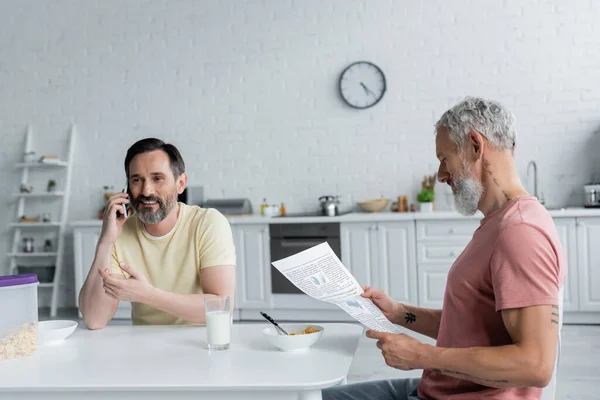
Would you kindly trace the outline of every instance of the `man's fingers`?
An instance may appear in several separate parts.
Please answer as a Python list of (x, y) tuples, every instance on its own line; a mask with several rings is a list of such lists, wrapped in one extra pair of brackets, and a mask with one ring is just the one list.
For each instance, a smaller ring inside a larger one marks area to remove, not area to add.
[(119, 284), (126, 278), (119, 277), (118, 275), (108, 274), (107, 276), (103, 278), (105, 283), (109, 284), (113, 286), (119, 286)]
[(129, 196), (127, 193), (119, 192), (120, 193), (116, 193), (110, 197), (109, 196), (108, 203), (109, 203), (126, 199), (128, 202)]
[(381, 332), (373, 330), (368, 330), (366, 334), (366, 336), (373, 339), (377, 339), (379, 340), (384, 339), (386, 338), (388, 334), (384, 332)]
[(120, 263), (120, 266), (122, 270), (123, 270), (134, 278), (138, 278), (138, 271), (133, 268), (132, 267), (125, 263)]
[(107, 208), (116, 205), (122, 206), (124, 204), (129, 204), (130, 202), (131, 201), (127, 198), (117, 198), (115, 199), (109, 200), (107, 203)]
[(113, 204), (109, 209), (110, 216), (111, 215), (115, 215), (115, 216), (119, 215), (123, 213), (122, 205), (120, 204)]
[(118, 299), (118, 298), (114, 289), (111, 287), (107, 285), (105, 285), (103, 286), (105, 294), (113, 298)]

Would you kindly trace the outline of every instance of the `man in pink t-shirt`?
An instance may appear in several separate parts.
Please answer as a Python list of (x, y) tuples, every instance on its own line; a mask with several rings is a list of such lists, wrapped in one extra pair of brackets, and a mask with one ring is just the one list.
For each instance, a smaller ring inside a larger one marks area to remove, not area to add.
[(479, 209), (484, 215), (469, 244), (456, 260), (449, 271), (442, 310), (432, 310), (396, 303), (382, 291), (366, 287), (363, 296), (371, 299), (392, 322), (438, 340), (435, 346), (424, 344), (406, 335), (368, 331), (367, 336), (375, 339), (388, 365), (403, 370), (424, 369), (422, 378), (361, 383), (323, 390), (323, 400), (394, 399), (447, 399), (451, 400), (488, 399), (540, 399), (542, 388), (549, 384), (555, 366), (560, 318), (559, 293), (567, 272), (566, 259), (553, 220), (540, 202), (523, 188), (514, 164), (514, 151), (516, 140), (514, 116), (499, 103), (481, 98), (467, 98), (443, 114), (436, 124), (436, 152), (440, 163), (438, 181), (449, 184), (453, 191), (457, 210), (464, 215), (474, 215)]

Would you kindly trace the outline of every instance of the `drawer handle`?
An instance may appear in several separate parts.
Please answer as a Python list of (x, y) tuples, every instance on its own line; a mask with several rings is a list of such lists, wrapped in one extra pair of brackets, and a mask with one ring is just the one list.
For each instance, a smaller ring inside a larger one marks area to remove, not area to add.
[(456, 229), (455, 228), (451, 228), (449, 231), (449, 233), (453, 234), (456, 233)]

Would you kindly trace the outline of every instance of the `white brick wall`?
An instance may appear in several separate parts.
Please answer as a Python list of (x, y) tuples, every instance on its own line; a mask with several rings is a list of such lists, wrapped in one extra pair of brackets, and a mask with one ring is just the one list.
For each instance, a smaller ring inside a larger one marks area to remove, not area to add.
[[(293, 0), (249, 1), (72, 1), (0, 0), (0, 149), (2, 169), (0, 202), (8, 206), (0, 221), (4, 227), (15, 211), (7, 192), (15, 191), (19, 181), (12, 164), (20, 158), (25, 124), (36, 127), (37, 151), (58, 151), (71, 119), (78, 123), (80, 131), (74, 175), (71, 220), (94, 218), (101, 203), (101, 185), (123, 186), (123, 160), (127, 147), (138, 138), (157, 135), (182, 149), (192, 184), (204, 184), (207, 197), (249, 197), (256, 207), (265, 196), (271, 202), (284, 201), (290, 211), (314, 208), (319, 194), (341, 194), (347, 205), (359, 199), (407, 194), (413, 198), (422, 176), (436, 171), (432, 125), (444, 110), (466, 95), (483, 95), (501, 100), (517, 114), (519, 131), (517, 166), (524, 179), (528, 160), (538, 161), (540, 188), (549, 204), (579, 204), (579, 187), (594, 177), (591, 157), (600, 151), (598, 130), (600, 126), (600, 3), (593, 1), (502, 2), (456, 1), (404, 2), (390, 0), (348, 1)], [(383, 101), (372, 109), (358, 112), (343, 105), (337, 93), (337, 77), (348, 63), (362, 59), (374, 61), (385, 71), (389, 89)]]

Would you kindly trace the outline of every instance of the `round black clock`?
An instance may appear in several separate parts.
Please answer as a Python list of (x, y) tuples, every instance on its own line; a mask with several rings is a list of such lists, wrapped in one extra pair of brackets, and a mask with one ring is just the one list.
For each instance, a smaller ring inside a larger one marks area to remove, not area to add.
[(364, 61), (358, 61), (350, 65), (342, 72), (339, 82), (339, 88), (340, 94), (344, 101), (353, 108), (362, 109), (368, 108), (378, 103), (383, 96), (386, 90), (386, 81), (385, 76), (379, 67), (370, 62)]

